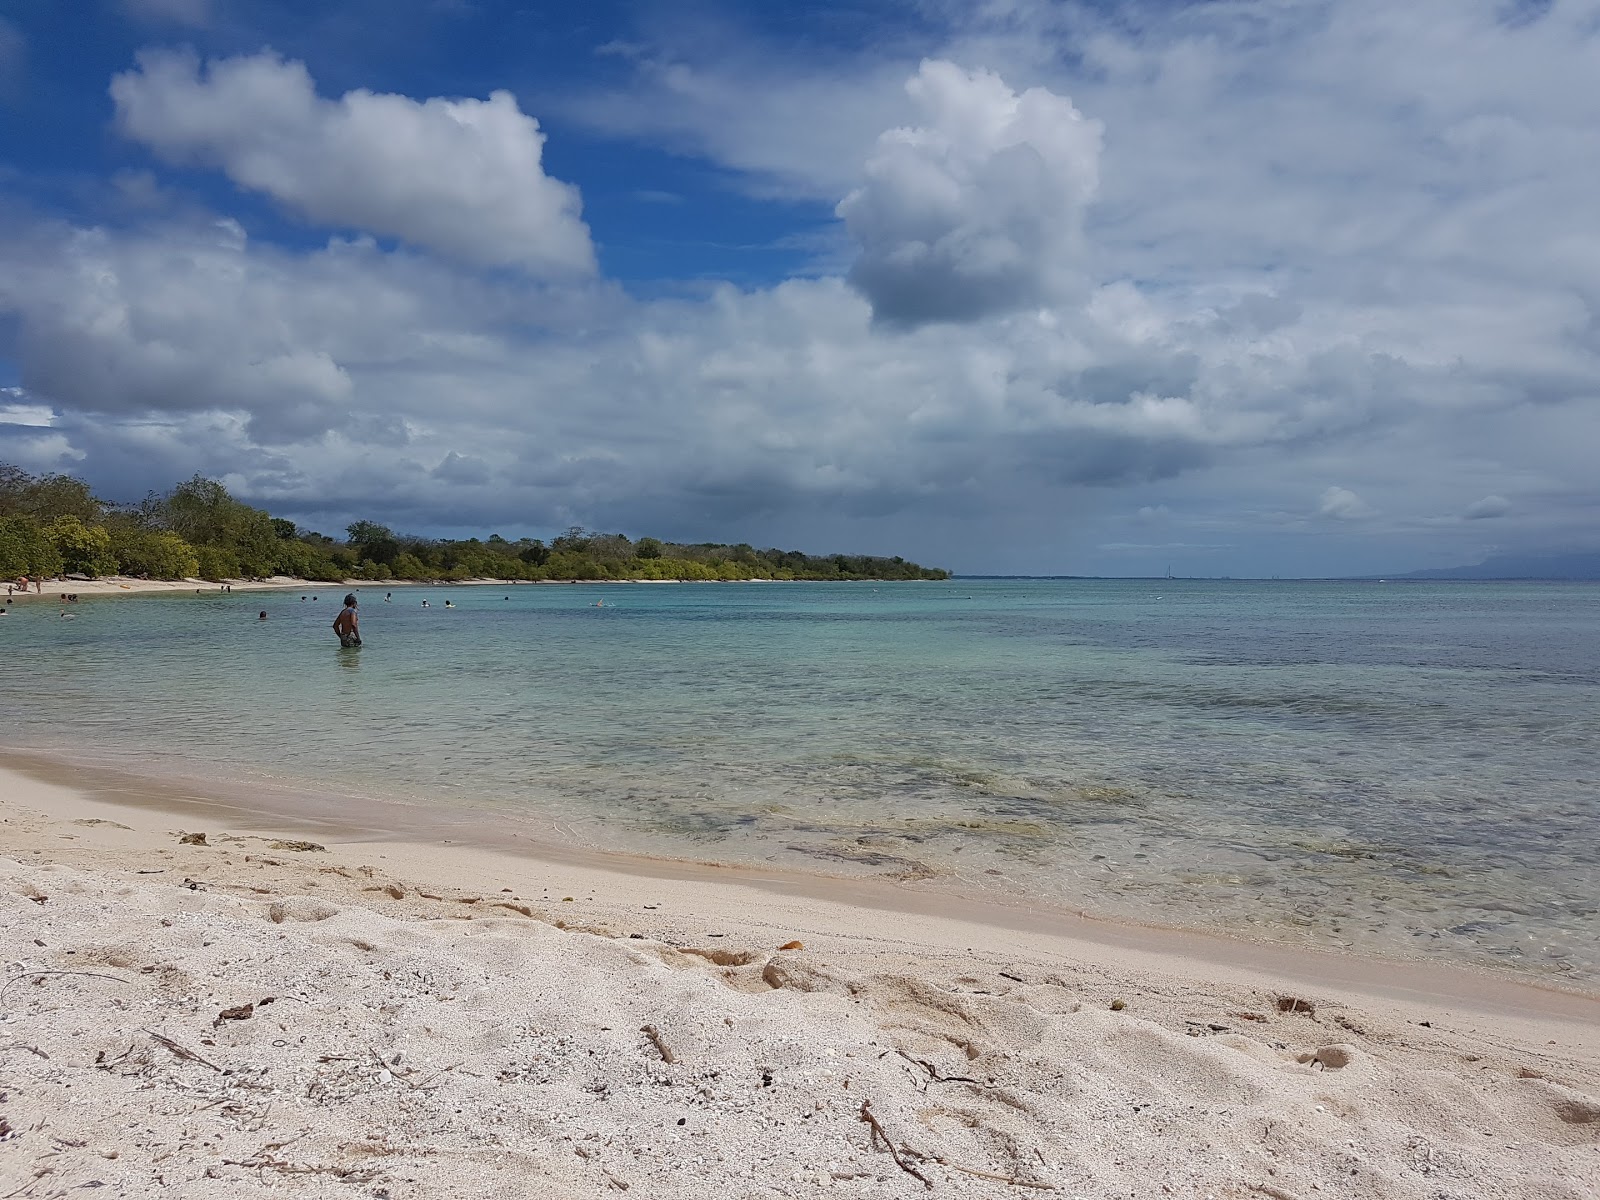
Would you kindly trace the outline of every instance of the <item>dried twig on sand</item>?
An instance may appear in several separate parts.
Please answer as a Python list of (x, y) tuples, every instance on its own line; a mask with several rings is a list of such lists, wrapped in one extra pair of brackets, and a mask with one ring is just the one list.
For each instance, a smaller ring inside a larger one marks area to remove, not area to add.
[[(871, 1134), (868, 1141), (876, 1149), (880, 1143), (900, 1169), (922, 1182), (928, 1190), (932, 1190), (934, 1184), (930, 1180), (902, 1157), (903, 1151), (895, 1145), (871, 1110), (871, 1100), (863, 1100), (860, 1110), (860, 1120), (870, 1125)], [(916, 1153), (908, 1149), (903, 1153)]]
[(246, 1160), (223, 1159), (223, 1164), (257, 1170), (271, 1170), (288, 1175), (330, 1175), (346, 1182), (359, 1183), (371, 1182), (382, 1177), (382, 1172), (373, 1168), (343, 1166), (324, 1164), (299, 1164), (289, 1162), (266, 1155), (258, 1155)]
[(1042, 1182), (1027, 1180), (968, 1167), (950, 1161), (942, 1157), (936, 1157), (935, 1161), (948, 1169), (975, 1177), (1007, 1184), (1012, 1186), (1052, 1191), (1057, 1190), (1055, 1185)]
[(27, 979), (40, 979), (53, 977), (76, 976), (104, 979), (126, 984), (132, 981), (116, 976), (94, 972), (70, 970), (42, 970), (40, 971), (25, 972), (9, 977), (0, 988), (0, 1000), (17, 983)]
[(894, 1052), (907, 1061), (923, 1068), (928, 1074), (930, 1080), (934, 1082), (962, 1082), (982, 1086), (986, 1086), (973, 1077), (945, 1075), (941, 1074), (935, 1065), (926, 1060), (914, 1057), (903, 1050), (897, 1048)]
[(641, 1032), (647, 1037), (658, 1052), (665, 1063), (672, 1064), (677, 1061), (676, 1056), (670, 1047), (664, 1040), (658, 1029), (652, 1024), (647, 1024), (641, 1028)]
[(145, 1027), (142, 1031), (181, 1059), (202, 1064), (215, 1071), (221, 1073), (222, 1068), (176, 1042)]

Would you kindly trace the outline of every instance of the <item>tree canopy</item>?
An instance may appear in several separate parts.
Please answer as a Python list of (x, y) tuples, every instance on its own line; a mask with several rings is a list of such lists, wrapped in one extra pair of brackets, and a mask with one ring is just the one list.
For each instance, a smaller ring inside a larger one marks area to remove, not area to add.
[(377, 522), (359, 519), (346, 527), (344, 541), (306, 530), (233, 497), (221, 482), (198, 476), (129, 506), (96, 499), (86, 482), (65, 474), (34, 475), (0, 462), (0, 578), (122, 574), (165, 579), (200, 578), (215, 580), (287, 575), (317, 580), (455, 581), (476, 578), (507, 580), (899, 580), (948, 578), (948, 573), (893, 557), (836, 554), (820, 556), (740, 544), (687, 543), (570, 528), (548, 542), (527, 537), (513, 542), (497, 534), (462, 540), (433, 539), (400, 534)]

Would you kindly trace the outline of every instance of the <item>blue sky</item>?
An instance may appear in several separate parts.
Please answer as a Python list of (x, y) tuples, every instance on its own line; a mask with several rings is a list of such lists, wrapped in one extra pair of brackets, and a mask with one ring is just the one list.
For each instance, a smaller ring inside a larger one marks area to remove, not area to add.
[(898, 553), (972, 572), (1270, 574), (1383, 573), (1517, 552), (1590, 549), (1599, 542), (1600, 240), (1591, 212), (1600, 181), (1600, 0), (1139, 3), (1010, 0), (764, 5), (605, 2), (573, 6), (410, 0), (272, 4), (238, 0), (0, 0), (0, 459), (83, 474), (119, 500), (198, 471), (320, 530), (368, 516), (414, 532), (549, 533), (575, 523), (637, 534)]

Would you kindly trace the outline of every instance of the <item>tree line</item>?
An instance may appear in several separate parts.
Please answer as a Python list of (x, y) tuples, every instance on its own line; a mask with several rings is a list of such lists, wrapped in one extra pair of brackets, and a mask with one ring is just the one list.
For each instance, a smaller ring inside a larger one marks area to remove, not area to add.
[(571, 529), (552, 539), (434, 539), (398, 534), (382, 524), (363, 520), (349, 524), (342, 539), (305, 529), (238, 500), (220, 482), (198, 476), (134, 504), (112, 504), (95, 497), (87, 482), (67, 474), (32, 475), (16, 466), (0, 463), (0, 578), (121, 575), (159, 579), (243, 579), (285, 575), (323, 581), (362, 580), (453, 581), (480, 578), (514, 581), (638, 579), (649, 580), (902, 580), (947, 578), (949, 573), (894, 557), (823, 555), (713, 543), (688, 544)]

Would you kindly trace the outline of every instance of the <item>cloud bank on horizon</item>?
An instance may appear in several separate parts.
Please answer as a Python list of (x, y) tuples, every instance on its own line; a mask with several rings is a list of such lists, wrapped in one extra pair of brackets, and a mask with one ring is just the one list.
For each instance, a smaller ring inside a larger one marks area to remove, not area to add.
[(0, 25), (0, 103), (33, 120), (4, 167), (16, 186), (0, 218), (0, 459), (86, 474), (105, 494), (129, 498), (198, 470), (318, 529), (368, 515), (410, 530), (547, 533), (575, 522), (637, 533), (898, 553), (969, 571), (1337, 575), (1456, 563), (1497, 551), (1594, 548), (1600, 512), (1600, 245), (1591, 214), (1600, 179), (1600, 0), (1241, 3), (1197, 6), (1019, 1), (993, 9), (929, 3), (916, 23), (860, 27), (820, 6), (812, 29), (764, 28), (737, 9), (668, 22), (650, 7), (598, 8), (605, 21), (531, 30), (496, 8), (386, 5), (396, 37), (370, 36), (371, 0), (317, 6), (298, 24), (251, 0), (105, 0), (97, 52), (79, 55), (65, 84), (46, 80), (69, 46), (67, 25)]

